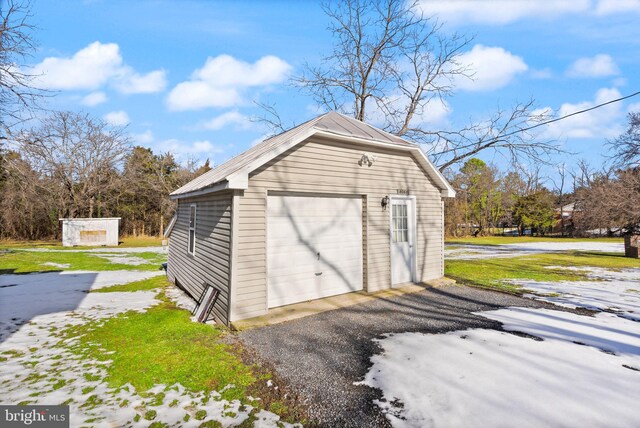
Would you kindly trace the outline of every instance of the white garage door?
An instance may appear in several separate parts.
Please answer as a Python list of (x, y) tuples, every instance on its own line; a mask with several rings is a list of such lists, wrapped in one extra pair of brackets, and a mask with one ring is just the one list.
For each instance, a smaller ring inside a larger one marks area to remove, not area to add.
[(268, 196), (268, 223), (267, 227), (268, 243), (268, 307), (274, 307), (345, 293), (362, 289), (362, 202), (360, 198), (289, 196), (274, 196)]

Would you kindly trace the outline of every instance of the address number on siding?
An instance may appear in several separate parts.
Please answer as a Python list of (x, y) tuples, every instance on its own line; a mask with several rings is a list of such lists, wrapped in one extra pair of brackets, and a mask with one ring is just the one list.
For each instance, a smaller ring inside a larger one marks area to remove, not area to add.
[(408, 195), (410, 194), (410, 190), (408, 189), (397, 189), (397, 194), (402, 195)]

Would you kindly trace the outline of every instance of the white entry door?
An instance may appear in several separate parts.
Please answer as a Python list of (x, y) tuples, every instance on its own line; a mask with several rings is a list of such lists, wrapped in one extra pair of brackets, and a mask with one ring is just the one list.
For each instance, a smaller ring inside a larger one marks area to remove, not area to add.
[(414, 205), (414, 198), (391, 198), (391, 217), (390, 227), (391, 249), (391, 267), (392, 285), (405, 283), (413, 281), (413, 275), (415, 254), (414, 235), (415, 222)]
[(275, 307), (359, 290), (363, 289), (362, 258), (362, 201), (360, 197), (337, 197), (291, 196), (269, 195), (268, 199), (267, 238), (268, 296), (268, 307)]

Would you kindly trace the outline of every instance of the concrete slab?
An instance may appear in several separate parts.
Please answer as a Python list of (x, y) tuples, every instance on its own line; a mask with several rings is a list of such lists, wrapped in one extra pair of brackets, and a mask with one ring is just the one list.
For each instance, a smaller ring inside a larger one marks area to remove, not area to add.
[(430, 287), (436, 287), (455, 284), (455, 280), (447, 278), (442, 278), (429, 283), (413, 284), (413, 283), (371, 293), (362, 291), (344, 294), (285, 306), (271, 309), (267, 315), (236, 321), (231, 323), (231, 329), (238, 331), (259, 327), (276, 324), (301, 318), (320, 313), (363, 303), (382, 298), (388, 298), (422, 291)]

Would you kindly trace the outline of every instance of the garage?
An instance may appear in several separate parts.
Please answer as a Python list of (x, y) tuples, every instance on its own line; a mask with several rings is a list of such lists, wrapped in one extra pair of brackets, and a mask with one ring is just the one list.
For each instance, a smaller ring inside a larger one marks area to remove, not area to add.
[(343, 197), (316, 195), (282, 195), (274, 194), (268, 196), (267, 209), (267, 230), (268, 304), (269, 308), (351, 292), (363, 289), (362, 216), (362, 200), (361, 196)]
[(358, 291), (373, 293), (399, 286), (436, 280), (444, 275), (443, 242), (443, 199), (456, 196), (454, 190), (418, 145), (365, 123), (336, 112), (328, 112), (289, 130), (271, 137), (186, 184), (170, 195), (178, 204), (176, 219), (171, 229), (167, 273), (169, 280), (191, 291), (196, 299), (208, 283), (221, 291), (213, 312), (216, 321), (226, 324), (268, 315), (273, 307), (282, 312), (287, 305)]

